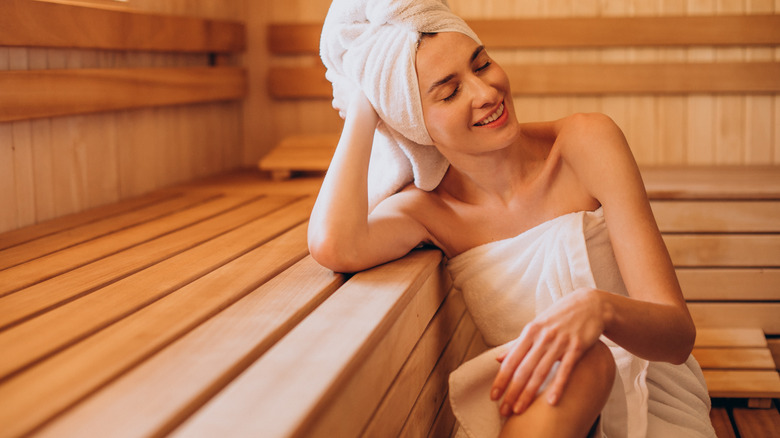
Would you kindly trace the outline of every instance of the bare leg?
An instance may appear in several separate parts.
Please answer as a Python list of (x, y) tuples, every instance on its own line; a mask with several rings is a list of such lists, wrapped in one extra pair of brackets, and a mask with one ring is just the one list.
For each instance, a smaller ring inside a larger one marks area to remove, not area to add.
[(544, 391), (536, 398), (524, 413), (511, 416), (504, 425), (500, 438), (526, 437), (545, 437), (552, 438), (585, 437), (598, 417), (609, 396), (615, 375), (615, 365), (613, 357), (607, 346), (599, 341), (585, 354), (572, 371), (561, 398), (556, 406), (549, 405)]

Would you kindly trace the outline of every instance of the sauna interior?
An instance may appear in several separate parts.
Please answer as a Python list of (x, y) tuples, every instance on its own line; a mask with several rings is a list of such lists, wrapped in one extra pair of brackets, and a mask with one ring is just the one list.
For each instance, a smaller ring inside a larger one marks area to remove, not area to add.
[[(447, 373), (485, 348), (435, 249), (416, 251), (400, 260), (350, 277), (327, 271), (307, 256), (305, 224), (342, 121), (331, 105), (316, 49), (317, 33), (331, 3), (327, 0), (0, 0), (0, 425), (0, 436), (451, 436), (455, 421), (446, 401)], [(482, 22), (486, 30), (499, 20), (583, 29), (621, 24), (630, 41), (578, 44), (576, 34), (566, 41), (486, 47), (501, 65), (532, 68), (563, 83), (512, 80), (519, 120), (551, 120), (576, 112), (601, 112), (611, 116), (624, 131), (645, 179), (651, 202), (700, 333), (694, 354), (704, 367), (713, 400), (712, 419), (719, 437), (780, 437), (780, 376), (780, 48), (780, 0), (449, 0), (450, 8), (470, 22)], [(621, 76), (596, 88), (569, 83), (568, 71)], [(670, 31), (642, 39), (654, 19)], [(700, 26), (708, 32), (685, 32), (687, 26)], [(755, 38), (748, 28), (765, 30)], [(96, 9), (113, 15), (90, 15)]]

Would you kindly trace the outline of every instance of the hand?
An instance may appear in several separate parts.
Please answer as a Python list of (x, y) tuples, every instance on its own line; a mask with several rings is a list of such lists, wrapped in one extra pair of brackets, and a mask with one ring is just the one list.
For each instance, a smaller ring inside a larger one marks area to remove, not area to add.
[(519, 414), (525, 411), (536, 396), (539, 389), (555, 363), (561, 361), (556, 374), (548, 390), (548, 403), (555, 405), (560, 398), (573, 368), (586, 351), (596, 343), (604, 330), (604, 313), (599, 291), (588, 288), (580, 288), (566, 296), (526, 325), (520, 336), (512, 342), (509, 349), (496, 358), (502, 364), (491, 388), (491, 399), (497, 400), (504, 397), (500, 410), (502, 415)]

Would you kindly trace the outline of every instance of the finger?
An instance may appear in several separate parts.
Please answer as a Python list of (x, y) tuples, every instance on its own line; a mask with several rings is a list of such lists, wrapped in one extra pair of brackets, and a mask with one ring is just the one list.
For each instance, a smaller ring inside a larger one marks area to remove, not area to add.
[(547, 400), (550, 405), (556, 405), (560, 399), (571, 374), (576, 364), (582, 356), (573, 351), (569, 351), (562, 359), (555, 377), (548, 391)]
[(549, 348), (548, 344), (543, 343), (539, 343), (532, 348), (523, 360), (521, 364), (516, 368), (506, 389), (504, 395), (502, 406), (506, 406), (511, 413), (519, 397), (525, 388), (528, 382)]
[(513, 413), (518, 414), (523, 413), (536, 397), (541, 387), (547, 379), (555, 364), (560, 359), (564, 352), (562, 346), (557, 346), (559, 347), (548, 350), (534, 369), (530, 377), (520, 393), (516, 401), (513, 406)]
[(498, 372), (491, 387), (491, 399), (497, 400), (502, 396), (516, 369), (522, 361), (532, 345), (531, 340), (519, 338), (514, 344), (505, 354)]

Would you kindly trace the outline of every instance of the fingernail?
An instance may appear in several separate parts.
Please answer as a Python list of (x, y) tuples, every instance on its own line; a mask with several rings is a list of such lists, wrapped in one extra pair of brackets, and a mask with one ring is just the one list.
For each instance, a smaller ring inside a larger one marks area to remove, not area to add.
[(548, 397), (548, 402), (550, 405), (554, 405), (556, 404), (558, 399), (557, 394), (551, 393)]
[(515, 405), (513, 410), (515, 414), (519, 414), (523, 412), (524, 408), (524, 404), (522, 401), (518, 401)]
[(511, 408), (508, 403), (503, 403), (500, 409), (500, 414), (503, 416), (509, 416), (511, 413)]
[(500, 391), (498, 388), (494, 388), (491, 392), (491, 398), (492, 400), (496, 400), (498, 399), (500, 395)]

